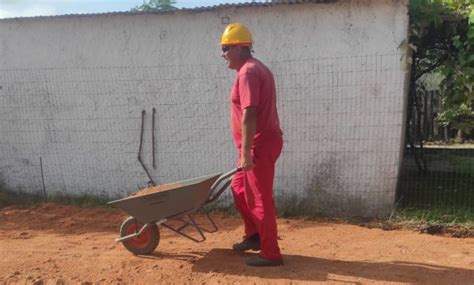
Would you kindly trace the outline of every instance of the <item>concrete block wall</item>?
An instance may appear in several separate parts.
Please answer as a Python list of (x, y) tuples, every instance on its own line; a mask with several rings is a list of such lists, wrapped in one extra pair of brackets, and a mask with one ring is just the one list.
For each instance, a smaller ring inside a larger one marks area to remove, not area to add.
[[(390, 211), (394, 201), (403, 137), (406, 74), (405, 51), (398, 49), (407, 36), (408, 15), (405, 1), (344, 1), (322, 4), (275, 5), (251, 7), (224, 7), (200, 11), (180, 11), (162, 14), (73, 16), (0, 20), (0, 136), (0, 173), (4, 182), (11, 188), (34, 192), (43, 189), (38, 157), (43, 159), (44, 182), (48, 192), (87, 193), (112, 197), (123, 196), (149, 181), (137, 160), (142, 110), (146, 110), (142, 155), (154, 179), (160, 184), (228, 170), (235, 166), (236, 155), (229, 128), (229, 94), (234, 75), (220, 58), (219, 39), (227, 21), (245, 23), (253, 31), (255, 56), (272, 68), (277, 82), (279, 111), (285, 142), (284, 150), (277, 165), (275, 196), (300, 200), (317, 211), (339, 215), (384, 215)], [(156, 109), (155, 145), (156, 169), (152, 169), (151, 126), (152, 107)], [(230, 202), (230, 195), (225, 195), (221, 202)]]

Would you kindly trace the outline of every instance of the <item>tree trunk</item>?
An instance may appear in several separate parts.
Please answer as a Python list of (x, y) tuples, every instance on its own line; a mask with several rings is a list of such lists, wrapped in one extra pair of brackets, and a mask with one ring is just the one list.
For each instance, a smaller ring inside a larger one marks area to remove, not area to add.
[(459, 129), (457, 132), (455, 140), (456, 143), (464, 143), (464, 138), (463, 131)]

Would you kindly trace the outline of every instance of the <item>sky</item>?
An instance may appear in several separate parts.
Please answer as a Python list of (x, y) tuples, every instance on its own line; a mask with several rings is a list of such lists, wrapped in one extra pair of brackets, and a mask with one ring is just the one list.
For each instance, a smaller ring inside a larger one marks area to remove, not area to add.
[[(78, 14), (101, 13), (128, 11), (132, 8), (138, 5), (143, 4), (143, 0), (0, 0), (0, 18), (26, 17), (39, 16), (46, 16), (72, 14)], [(218, 5), (225, 3), (230, 3), (253, 2), (250, 0), (176, 0), (176, 7), (181, 8), (189, 8)]]

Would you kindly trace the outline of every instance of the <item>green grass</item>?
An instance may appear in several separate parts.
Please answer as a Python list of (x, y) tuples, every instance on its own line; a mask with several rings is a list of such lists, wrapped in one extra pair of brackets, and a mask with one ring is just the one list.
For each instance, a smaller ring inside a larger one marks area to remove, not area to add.
[(461, 227), (468, 232), (459, 236), (472, 236), (474, 232), (474, 158), (470, 152), (429, 150), (424, 155), (429, 171), (421, 174), (410, 159), (405, 161), (400, 183), (400, 191), (399, 196), (401, 200), (400, 207), (394, 214), (391, 220), (392, 223), (403, 226), (419, 228), (425, 225), (436, 225), (445, 230)]
[(457, 209), (467, 209), (474, 212), (474, 160), (473, 151), (461, 150), (451, 150), (425, 149), (423, 155), (428, 167), (428, 172), (419, 172), (415, 164), (413, 157), (409, 156), (405, 157), (400, 182), (399, 197), (402, 197), (402, 205), (406, 207), (415, 207), (421, 209), (429, 208), (437, 212), (451, 212)]
[(43, 202), (42, 198), (38, 195), (29, 194), (20, 192), (15, 192), (1, 189), (0, 192), (0, 208), (1, 208), (12, 205), (28, 206), (36, 204)]
[(469, 208), (474, 210), (474, 175), (460, 175), (454, 172), (448, 172), (432, 171), (426, 174), (411, 173), (403, 175), (401, 183), (403, 188), (401, 192), (404, 205), (413, 206), (439, 208)]
[(454, 171), (460, 175), (472, 175), (474, 172), (474, 157), (469, 157), (459, 156), (455, 155), (457, 156), (450, 156), (448, 160), (450, 164), (454, 166)]
[(474, 228), (474, 212), (469, 210), (461, 209), (457, 210), (453, 209), (448, 211), (445, 209), (427, 209), (406, 208), (402, 209), (398, 209), (395, 213), (392, 219), (394, 221), (401, 222), (407, 224), (425, 224), (423, 223), (446, 225), (463, 225)]
[(474, 212), (469, 210), (459, 210), (446, 211), (446, 209), (423, 210), (410, 208), (410, 209), (398, 209), (387, 223), (391, 229), (407, 228), (425, 233), (439, 235), (446, 235), (459, 238), (474, 237)]
[(428, 164), (428, 168), (433, 167), (439, 170), (439, 166), (444, 167), (446, 172), (452, 171), (460, 175), (471, 175), (474, 171), (474, 157), (469, 155), (468, 152), (464, 152), (458, 151), (458, 153), (446, 151), (440, 152), (429, 151), (423, 150), (427, 153), (424, 153), (424, 157)]
[(46, 202), (50, 202), (67, 205), (71, 205), (81, 207), (83, 208), (110, 207), (106, 204), (109, 199), (105, 197), (98, 197), (86, 194), (80, 195), (75, 195), (55, 194), (47, 197), (46, 201), (42, 195), (23, 192), (21, 191), (13, 191), (2, 189), (0, 189), (0, 209), (11, 205), (28, 207)]

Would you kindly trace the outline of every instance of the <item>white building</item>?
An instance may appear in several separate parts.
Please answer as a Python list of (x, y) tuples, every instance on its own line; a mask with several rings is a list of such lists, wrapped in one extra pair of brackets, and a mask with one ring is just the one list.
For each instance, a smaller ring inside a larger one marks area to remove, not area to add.
[[(343, 215), (384, 215), (393, 208), (403, 143), (407, 76), (405, 43), (408, 27), (407, 1), (340, 0), (287, 4), (238, 4), (156, 13), (121, 13), (4, 19), (0, 20), (0, 174), (5, 185), (11, 189), (42, 193), (44, 187), (49, 194), (56, 192), (121, 197), (145, 185), (148, 179), (137, 158), (140, 141), (141, 111), (146, 110), (142, 156), (154, 181), (159, 184), (230, 170), (237, 162), (229, 126), (229, 95), (235, 72), (227, 69), (221, 57), (219, 43), (221, 34), (228, 22), (242, 22), (251, 29), (255, 42), (255, 55), (273, 70), (277, 83), (279, 113), (285, 141), (284, 150), (277, 164), (275, 191), (279, 208), (307, 207), (309, 211)], [(156, 108), (155, 123), (155, 170), (152, 165), (152, 108)], [(220, 201), (231, 202), (228, 193)]]

